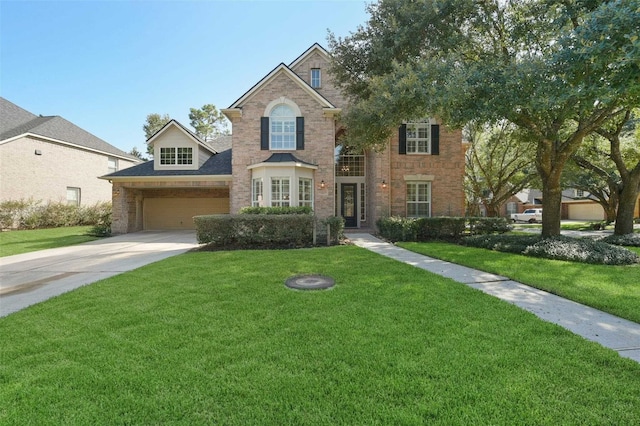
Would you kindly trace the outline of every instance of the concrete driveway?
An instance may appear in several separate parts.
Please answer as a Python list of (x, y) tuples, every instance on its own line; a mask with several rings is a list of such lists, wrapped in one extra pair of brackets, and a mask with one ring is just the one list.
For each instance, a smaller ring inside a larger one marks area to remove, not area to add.
[(79, 245), (45, 250), (0, 258), (0, 318), (29, 306), (87, 284), (125, 272), (187, 251), (197, 246), (195, 231), (145, 231), (106, 238)]

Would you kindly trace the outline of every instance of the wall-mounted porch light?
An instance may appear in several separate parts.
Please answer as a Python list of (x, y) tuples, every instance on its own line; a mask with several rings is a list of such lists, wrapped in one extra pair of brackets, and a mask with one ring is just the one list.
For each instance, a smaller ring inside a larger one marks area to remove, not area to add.
[(323, 189), (324, 189), (326, 185), (324, 180), (322, 180), (320, 184), (320, 188)]
[(387, 186), (387, 184), (385, 180), (383, 180), (382, 183), (382, 188), (386, 188)]

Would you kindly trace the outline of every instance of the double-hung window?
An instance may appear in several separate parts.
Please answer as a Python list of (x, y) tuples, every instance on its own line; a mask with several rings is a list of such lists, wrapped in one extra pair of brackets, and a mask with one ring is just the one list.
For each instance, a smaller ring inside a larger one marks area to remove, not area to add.
[(406, 187), (407, 193), (406, 199), (407, 201), (407, 217), (430, 217), (431, 213), (431, 182), (408, 182)]
[(406, 128), (406, 148), (407, 154), (429, 154), (431, 151), (430, 147), (431, 143), (430, 139), (431, 127), (430, 123), (428, 122), (421, 122), (407, 123)]
[(298, 187), (298, 200), (299, 206), (307, 206), (313, 208), (313, 194), (312, 179), (306, 178), (299, 178)]
[(271, 177), (271, 207), (286, 207), (290, 206), (290, 181), (289, 177)]
[(281, 104), (272, 110), (270, 117), (270, 148), (273, 150), (296, 150), (296, 117), (294, 111), (287, 104)]

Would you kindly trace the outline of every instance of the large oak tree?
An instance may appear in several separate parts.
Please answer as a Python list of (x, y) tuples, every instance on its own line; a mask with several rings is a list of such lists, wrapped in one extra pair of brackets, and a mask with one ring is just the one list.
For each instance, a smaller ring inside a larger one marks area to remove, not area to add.
[(638, 38), (640, 23), (640, 0), (619, 0), (603, 2), (599, 0), (415, 0), (381, 0), (369, 7), (370, 20), (347, 37), (341, 40), (330, 35), (329, 44), (335, 60), (332, 71), (339, 85), (350, 98), (351, 103), (343, 118), (349, 129), (349, 145), (382, 146), (401, 120), (437, 115), (451, 126), (461, 126), (472, 120), (483, 122), (509, 120), (536, 140), (536, 168), (542, 183), (543, 201), (543, 237), (560, 234), (561, 176), (565, 165), (587, 136), (619, 113), (623, 108), (637, 105), (640, 92), (640, 42)]

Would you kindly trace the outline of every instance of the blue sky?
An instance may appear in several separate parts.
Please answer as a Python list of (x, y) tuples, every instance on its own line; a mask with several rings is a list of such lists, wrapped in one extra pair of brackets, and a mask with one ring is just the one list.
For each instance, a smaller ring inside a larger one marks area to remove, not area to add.
[(188, 126), (188, 109), (210, 103), (225, 109), (282, 61), (289, 64), (316, 41), (326, 47), (328, 29), (338, 36), (346, 36), (367, 20), (364, 0), (325, 1), (300, 0), (296, 1), (164, 1), (156, 0), (118, 1), (14, 1), (0, 0), (0, 96), (35, 114), (59, 115), (128, 153), (134, 146), (145, 152), (143, 125), (148, 113), (168, 114)]

